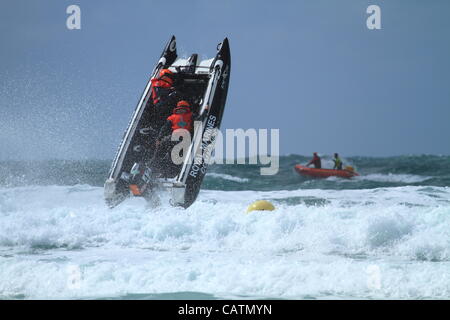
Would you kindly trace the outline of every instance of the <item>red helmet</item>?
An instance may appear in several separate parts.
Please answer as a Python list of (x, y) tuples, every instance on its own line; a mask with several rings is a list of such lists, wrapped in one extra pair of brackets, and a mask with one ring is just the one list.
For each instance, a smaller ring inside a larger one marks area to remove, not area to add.
[(172, 78), (174, 74), (173, 73), (173, 72), (168, 69), (162, 69), (159, 74), (159, 76), (160, 78), (164, 76), (167, 76)]
[(190, 107), (189, 101), (188, 103), (186, 100), (182, 100), (177, 103), (177, 107), (187, 107), (191, 108)]
[(158, 79), (163, 81), (167, 83), (171, 86), (173, 85), (174, 79), (174, 73), (168, 69), (162, 69), (159, 74), (159, 75)]
[(191, 108), (190, 104), (185, 100), (182, 100), (178, 102), (176, 107), (173, 109), (173, 113), (176, 114), (181, 114), (190, 112), (191, 111), (190, 107)]

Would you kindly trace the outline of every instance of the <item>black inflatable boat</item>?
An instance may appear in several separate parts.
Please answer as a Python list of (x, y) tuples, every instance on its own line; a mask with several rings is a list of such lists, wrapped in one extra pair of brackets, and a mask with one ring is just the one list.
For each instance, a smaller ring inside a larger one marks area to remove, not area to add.
[[(158, 193), (162, 190), (170, 193), (170, 203), (175, 206), (189, 207), (196, 199), (206, 172), (215, 141), (215, 133), (219, 130), (224, 110), (227, 94), (230, 75), (230, 50), (227, 37), (217, 47), (217, 55), (212, 59), (199, 61), (197, 54), (193, 54), (187, 59), (179, 59), (177, 55), (176, 40), (173, 35), (163, 51), (159, 60), (156, 65), (133, 114), (113, 162), (104, 189), (105, 200), (110, 208), (114, 207), (130, 196), (141, 196), (154, 203)], [(168, 69), (177, 75), (177, 85), (192, 104), (196, 116), (195, 128), (192, 133), (190, 143), (182, 155), (181, 163), (174, 164), (169, 157), (163, 167), (170, 167), (171, 170), (158, 170), (151, 167), (150, 161), (155, 158), (155, 134), (158, 130), (162, 119), (158, 119), (154, 112), (155, 106), (151, 97), (152, 93), (152, 81), (162, 69)]]

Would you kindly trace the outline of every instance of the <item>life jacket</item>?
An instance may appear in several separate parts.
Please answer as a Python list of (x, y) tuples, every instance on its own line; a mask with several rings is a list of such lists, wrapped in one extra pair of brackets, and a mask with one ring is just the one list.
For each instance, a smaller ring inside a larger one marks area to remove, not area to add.
[(187, 107), (177, 107), (173, 110), (173, 114), (166, 119), (172, 122), (172, 130), (174, 131), (178, 129), (181, 129), (192, 130), (192, 111)]
[(311, 161), (312, 164), (314, 164), (315, 168), (321, 168), (321, 158), (317, 156), (314, 156), (312, 160)]
[(342, 170), (342, 166), (343, 164), (340, 158), (335, 158), (334, 160), (335, 166), (338, 170)]
[(164, 75), (157, 78), (151, 80), (152, 86), (152, 93), (151, 97), (154, 105), (161, 101), (161, 98), (163, 98), (167, 96), (173, 90), (171, 90), (173, 83), (173, 79), (166, 75)]

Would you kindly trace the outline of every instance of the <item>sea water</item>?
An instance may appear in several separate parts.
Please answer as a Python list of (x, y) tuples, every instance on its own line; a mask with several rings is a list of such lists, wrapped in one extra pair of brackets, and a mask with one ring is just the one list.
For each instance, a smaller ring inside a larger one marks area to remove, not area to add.
[[(346, 164), (354, 165), (361, 176), (350, 179), (331, 178), (319, 180), (301, 178), (293, 169), (294, 164), (307, 162), (305, 157), (291, 155), (282, 157), (280, 171), (276, 176), (260, 176), (257, 165), (218, 165), (210, 167), (197, 201), (187, 210), (164, 205), (158, 208), (150, 208), (142, 198), (129, 199), (113, 209), (107, 209), (103, 199), (103, 185), (111, 161), (78, 161), (0, 162), (0, 298), (37, 299), (102, 299), (107, 298), (130, 299), (218, 299), (222, 298), (351, 299), (450, 299), (450, 156), (408, 156), (385, 158), (356, 157), (345, 159)], [(249, 204), (258, 199), (270, 200), (277, 210), (245, 213)], [(330, 159), (324, 159), (324, 165), (330, 165)]]

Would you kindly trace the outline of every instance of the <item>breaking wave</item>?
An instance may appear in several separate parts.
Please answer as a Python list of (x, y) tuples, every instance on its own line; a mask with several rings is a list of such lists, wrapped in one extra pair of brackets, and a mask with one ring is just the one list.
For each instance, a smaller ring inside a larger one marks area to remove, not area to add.
[[(0, 297), (55, 298), (123, 297), (132, 294), (157, 294), (183, 292), (205, 293), (216, 297), (301, 298), (449, 298), (450, 278), (445, 276), (450, 268), (450, 189), (445, 187), (402, 187), (354, 190), (333, 190), (225, 191), (203, 190), (195, 204), (186, 210), (168, 207), (150, 209), (142, 199), (129, 199), (111, 211), (106, 208), (102, 199), (102, 188), (86, 185), (44, 186), (4, 188), (0, 190)], [(277, 211), (245, 213), (247, 206), (256, 199), (268, 199), (277, 206)], [(379, 273), (380, 287), (374, 288), (369, 285), (374, 271)]]

